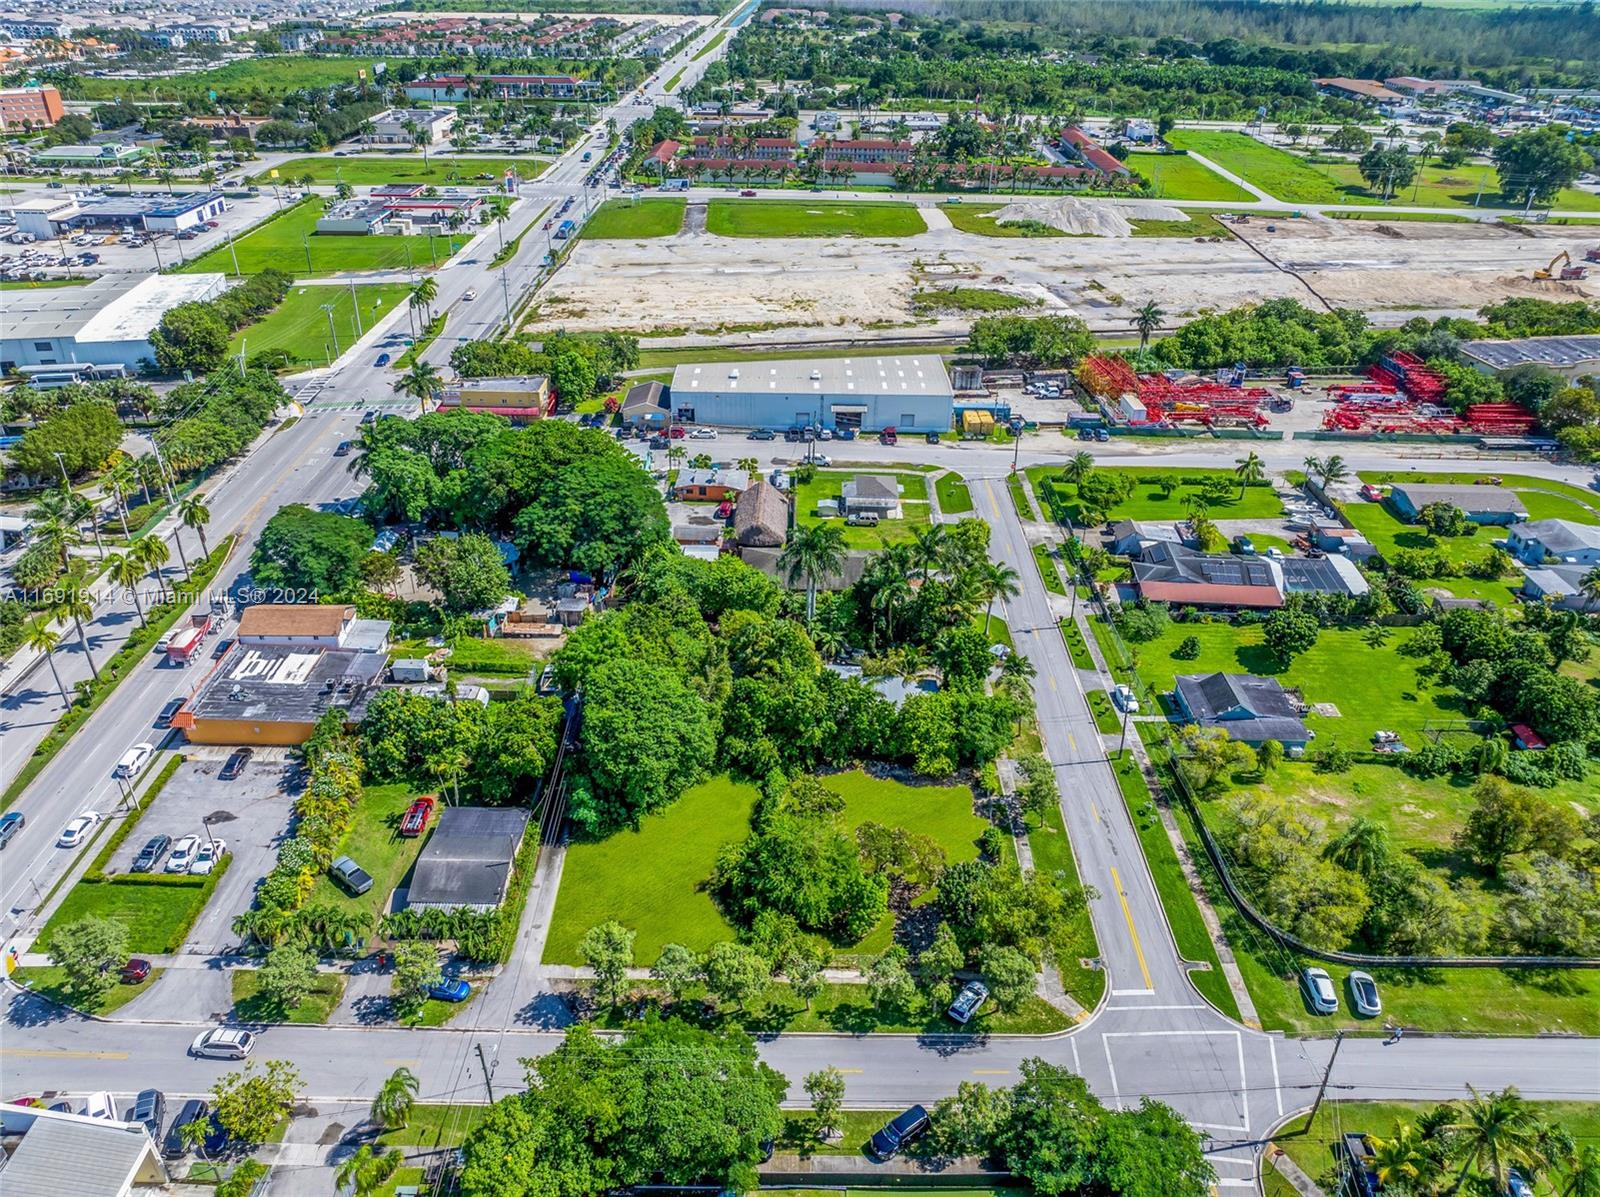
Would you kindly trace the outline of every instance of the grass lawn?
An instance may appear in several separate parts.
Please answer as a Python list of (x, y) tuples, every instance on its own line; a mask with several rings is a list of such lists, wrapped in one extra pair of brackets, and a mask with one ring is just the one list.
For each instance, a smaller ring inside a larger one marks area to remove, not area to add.
[(453, 1020), (470, 1006), (482, 993), (485, 981), (474, 978), (471, 991), (464, 1001), (454, 1002), (431, 998), (425, 1000), (416, 1018), (406, 1025), (422, 1027), (437, 1027), (445, 1025)]
[[(53, 966), (20, 967), (11, 974), (15, 983), (63, 1005), (75, 1006), (67, 988), (64, 969)], [(156, 983), (166, 970), (155, 967), (143, 983), (125, 984), (119, 981), (93, 1008), (77, 1007), (90, 1014), (109, 1015)]]
[(1033, 301), (1020, 296), (987, 288), (958, 286), (949, 288), (936, 288), (920, 290), (912, 294), (913, 305), (920, 309), (928, 309), (985, 312), (1002, 312), (1035, 306)]
[[(574, 844), (569, 850), (544, 955), (546, 963), (582, 964), (578, 943), (590, 928), (612, 917), (636, 932), (635, 960), (641, 967), (653, 964), (665, 942), (678, 942), (698, 952), (734, 936), (704, 888), (722, 845), (746, 838), (756, 794), (755, 788), (719, 778), (691, 789), (668, 809), (646, 818), (638, 831), (623, 831), (599, 842)], [(913, 829), (938, 839), (952, 861), (977, 858), (976, 840), (988, 824), (972, 812), (971, 790), (963, 786), (907, 786), (855, 772), (826, 776), (823, 783), (845, 798), (844, 821), (851, 828), (869, 820)], [(892, 930), (891, 915), (851, 950), (869, 954), (889, 946)]]
[(1284, 150), (1269, 146), (1243, 133), (1211, 130), (1175, 129), (1166, 138), (1173, 147), (1192, 150), (1264, 191), (1276, 199), (1288, 203), (1327, 203), (1373, 202), (1358, 195), (1352, 196), (1328, 174)]
[(947, 203), (939, 205), (939, 210), (949, 219), (953, 227), (961, 232), (983, 236), (1011, 238), (1046, 237), (1063, 237), (1069, 234), (1041, 222), (1030, 221), (999, 223), (988, 215), (1007, 205), (997, 204)]
[(38, 289), (52, 289), (62, 287), (83, 285), (91, 280), (80, 276), (72, 278), (53, 278), (36, 281), (10, 280), (6, 281), (0, 281), (0, 291), (24, 291)]
[(1456, 568), (1463, 568), (1470, 562), (1482, 559), (1505, 533), (1503, 527), (1470, 525), (1472, 534), (1452, 537), (1436, 537), (1419, 526), (1404, 523), (1388, 504), (1360, 500), (1340, 505), (1343, 511), (1353, 525), (1365, 535), (1383, 556), (1391, 557), (1396, 550), (1425, 550), (1442, 552)]
[(729, 199), (710, 201), (707, 215), (707, 232), (723, 236), (773, 237), (905, 237), (927, 232), (926, 222), (913, 204), (901, 202), (833, 203), (774, 200)]
[(417, 1190), (421, 1189), (426, 1174), (424, 1169), (419, 1167), (400, 1167), (391, 1178), (375, 1191), (374, 1197), (393, 1197), (399, 1187), (404, 1186)]
[(253, 969), (236, 969), (230, 975), (234, 1007), (231, 1016), (244, 1022), (281, 1022), (291, 1024), (324, 1024), (341, 1001), (347, 979), (341, 974), (318, 973), (311, 991), (294, 1010), (284, 1010), (260, 992), (258, 971)]
[[(452, 641), (446, 663), (450, 673), (458, 677), (498, 677), (525, 678), (543, 657), (537, 645), (515, 639), (482, 639), (475, 636), (461, 636)], [(395, 643), (390, 650), (389, 659), (424, 657), (432, 650), (425, 639), (414, 639)]]
[(1475, 223), (1470, 217), (1445, 213), (1392, 212), (1380, 211), (1335, 211), (1327, 213), (1330, 218), (1340, 220), (1395, 222), (1451, 223)]
[(1007, 477), (1007, 488), (1014, 507), (1020, 519), (1026, 522), (1039, 518), (1018, 473), (1010, 473)]
[[(1600, 524), (1600, 493), (1564, 482), (1517, 474), (1459, 472), (1363, 471), (1358, 475), (1362, 481), (1383, 485), (1399, 482), (1442, 484), (1489, 484), (1490, 478), (1497, 478), (1500, 485), (1517, 493), (1529, 511), (1529, 519), (1566, 518), (1580, 523)], [(1561, 506), (1543, 507), (1543, 503), (1553, 499), (1561, 500)]]
[(378, 1137), (377, 1145), (383, 1148), (402, 1146), (429, 1148), (447, 1148), (460, 1146), (471, 1128), (487, 1107), (476, 1105), (419, 1104), (412, 1107), (407, 1126), (383, 1131)]
[(327, 201), (319, 198), (304, 202), (235, 239), (231, 252), (226, 243), (178, 268), (180, 273), (218, 272), (233, 275), (235, 253), (240, 273), (252, 274), (268, 268), (282, 269), (295, 274), (327, 274), (348, 271), (406, 268), (426, 269), (447, 259), (474, 234), (468, 229), (446, 236), (367, 236), (316, 234), (315, 225)]
[[(1497, 174), (1492, 166), (1468, 164), (1453, 168), (1430, 164), (1421, 169), (1412, 185), (1397, 193), (1389, 202), (1403, 206), (1452, 207), (1471, 207), (1482, 189), (1482, 207), (1522, 207), (1525, 197), (1505, 197), (1499, 194)], [(1314, 168), (1329, 175), (1352, 197), (1371, 202), (1379, 202), (1379, 196), (1367, 190), (1355, 162), (1318, 163)], [(1556, 209), (1570, 211), (1600, 211), (1600, 196), (1572, 188), (1562, 190), (1550, 206)]]
[(266, 171), (253, 176), (249, 182), (260, 185), (297, 181), (307, 174), (313, 175), (315, 183), (326, 185), (343, 182), (356, 186), (378, 186), (391, 183), (419, 183), (437, 186), (487, 184), (500, 184), (507, 168), (514, 169), (521, 180), (527, 181), (538, 178), (552, 164), (551, 160), (528, 157), (483, 157), (430, 155), (426, 164), (420, 156), (371, 154), (342, 157), (322, 156), (293, 159), (277, 167), (278, 175), (275, 181)]
[(1160, 818), (1147, 783), (1136, 759), (1129, 751), (1119, 753), (1113, 767), (1125, 803), (1137, 833), (1181, 957), (1189, 962), (1209, 964), (1209, 969), (1190, 969), (1189, 978), (1201, 995), (1229, 1017), (1237, 1021), (1242, 1017), (1221, 968), (1220, 960), (1171, 841)]
[(935, 489), (941, 512), (947, 515), (968, 513), (974, 509), (970, 492), (961, 475), (953, 472), (947, 472), (935, 478)]
[(727, 38), (728, 30), (724, 29), (703, 45), (691, 58), (691, 62), (699, 61), (719, 46)]
[(1059, 625), (1070, 656), (1075, 667), (1092, 671), (1095, 667), (1093, 658), (1089, 652), (1081, 631), (1075, 621), (1064, 620)]
[[(1280, 499), (1269, 485), (1244, 487), (1243, 496), (1231, 469), (1198, 470), (1168, 467), (1110, 467), (1096, 472), (1127, 474), (1135, 478), (1138, 484), (1131, 497), (1103, 514), (1106, 519), (1161, 520), (1179, 521), (1188, 518), (1186, 504), (1190, 496), (1200, 494), (1202, 481), (1211, 477), (1227, 482), (1230, 488), (1224, 497), (1211, 505), (1208, 514), (1213, 520), (1278, 518), (1284, 514)], [(1080, 517), (1075, 484), (1061, 482), (1059, 466), (1035, 466), (1026, 470), (1035, 492), (1049, 509), (1047, 495), (1053, 491), (1066, 514), (1077, 524)], [(1162, 478), (1175, 484), (1169, 496), (1165, 494), (1158, 483)]]
[(1134, 237), (1191, 237), (1232, 236), (1213, 214), (1196, 212), (1183, 221), (1152, 220), (1132, 220)]
[(593, 214), (582, 230), (584, 239), (626, 239), (662, 237), (676, 234), (682, 227), (686, 205), (685, 200), (652, 198), (633, 202), (623, 199), (608, 200)]
[[(1064, 929), (1050, 947), (1065, 990), (1086, 1009), (1093, 1010), (1099, 1003), (1106, 985), (1106, 975), (1101, 969), (1087, 966), (1081, 962), (1096, 960), (1100, 953), (1090, 915), (1086, 907)], [(1050, 809), (1040, 825), (1029, 824), (1028, 837), (1036, 871), (1042, 874), (1060, 874), (1069, 885), (1080, 885), (1077, 866), (1058, 804)]]
[(325, 875), (319, 877), (307, 900), (307, 904), (360, 905), (380, 917), (387, 908), (390, 894), (404, 879), (427, 837), (403, 838), (398, 835), (399, 820), (417, 793), (404, 783), (365, 787), (356, 808), (355, 818), (337, 854), (349, 854), (373, 879), (373, 887), (357, 899), (350, 897)]
[(915, 533), (929, 526), (931, 515), (927, 494), (927, 479), (918, 473), (869, 471), (894, 478), (902, 487), (902, 519), (885, 519), (874, 527), (847, 525), (842, 516), (828, 517), (817, 515), (817, 504), (822, 501), (839, 499), (842, 485), (866, 471), (848, 470), (819, 470), (812, 480), (799, 486), (796, 495), (796, 518), (799, 523), (810, 524), (836, 522), (843, 532), (846, 547), (852, 549), (876, 549), (887, 544), (912, 541)]
[(211, 70), (176, 75), (139, 78), (98, 78), (83, 74), (73, 74), (67, 95), (76, 99), (177, 99), (185, 97), (205, 97), (208, 91), (232, 94), (242, 99), (244, 93), (258, 90), (273, 96), (303, 89), (323, 89), (340, 84), (356, 84), (359, 80), (358, 72), (364, 69), (368, 80), (375, 78), (373, 61), (361, 58), (309, 58), (301, 54), (255, 57)]
[(1127, 165), (1150, 183), (1153, 197), (1161, 199), (1253, 202), (1255, 197), (1239, 186), (1187, 155), (1137, 152), (1129, 154)]
[(96, 883), (79, 881), (68, 893), (40, 933), (38, 950), (48, 950), (49, 937), (55, 929), (86, 917), (113, 918), (126, 924), (129, 930), (128, 949), (132, 954), (164, 954), (177, 951), (193, 919), (206, 900), (208, 889), (201, 885), (182, 885), (102, 882)]
[(1118, 735), (1121, 730), (1121, 717), (1105, 690), (1093, 689), (1085, 693), (1099, 732), (1110, 735)]
[[(1364, 1132), (1381, 1139), (1390, 1139), (1401, 1124), (1414, 1123), (1419, 1116), (1435, 1107), (1435, 1103), (1331, 1101), (1324, 1104), (1310, 1125), (1304, 1114), (1285, 1125), (1273, 1142), (1314, 1179), (1334, 1166), (1333, 1149), (1343, 1132)], [(1579, 1144), (1594, 1142), (1600, 1135), (1600, 1104), (1579, 1102), (1531, 1102), (1542, 1120), (1565, 1128)], [(1542, 1183), (1537, 1191), (1543, 1196), (1557, 1190)]]
[[(349, 347), (358, 337), (352, 307), (351, 291), (348, 287), (298, 286), (291, 289), (278, 309), (262, 320), (235, 333), (229, 348), (230, 357), (245, 348), (247, 357), (266, 350), (285, 349), (299, 362), (321, 361), (329, 345), (329, 314), (321, 310), (324, 303), (333, 304), (332, 323), (341, 347)], [(369, 328), (409, 295), (409, 287), (404, 284), (364, 284), (356, 288), (355, 302), (359, 307), (362, 329)]]
[(1042, 581), (1048, 591), (1066, 598), (1067, 591), (1055, 561), (1054, 553), (1049, 545), (1041, 542), (1032, 545), (1032, 553)]

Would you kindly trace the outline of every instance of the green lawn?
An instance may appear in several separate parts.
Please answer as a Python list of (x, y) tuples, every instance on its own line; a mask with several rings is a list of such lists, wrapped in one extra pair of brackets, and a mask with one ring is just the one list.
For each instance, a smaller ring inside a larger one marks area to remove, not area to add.
[[(1390, 202), (1399, 206), (1472, 207), (1482, 191), (1480, 207), (1522, 207), (1525, 197), (1506, 197), (1499, 194), (1497, 174), (1493, 167), (1485, 165), (1464, 165), (1454, 168), (1432, 164), (1422, 167), (1412, 185), (1394, 195)], [(1379, 195), (1368, 191), (1355, 162), (1317, 163), (1314, 169), (1326, 173), (1351, 197), (1364, 202), (1379, 202)], [(1600, 211), (1600, 196), (1572, 188), (1561, 190), (1550, 207), (1571, 211)]]
[(174, 100), (186, 97), (205, 98), (208, 92), (232, 95), (242, 100), (250, 91), (279, 96), (291, 91), (324, 89), (341, 84), (357, 84), (360, 71), (365, 70), (369, 82), (375, 78), (373, 61), (356, 57), (309, 58), (302, 54), (254, 57), (208, 71), (140, 78), (97, 78), (84, 73), (73, 73), (63, 91), (68, 98), (97, 100), (124, 99)]
[(1093, 658), (1089, 652), (1080, 629), (1075, 621), (1063, 620), (1059, 625), (1070, 656), (1075, 667), (1087, 670), (1092, 670), (1096, 667)]
[(1269, 146), (1243, 133), (1211, 130), (1175, 129), (1166, 138), (1173, 147), (1192, 150), (1264, 191), (1276, 199), (1289, 203), (1339, 203), (1362, 202), (1361, 197), (1352, 197), (1328, 175), (1284, 150)]
[(1112, 702), (1109, 694), (1105, 690), (1092, 689), (1086, 692), (1086, 697), (1098, 729), (1102, 733), (1115, 736), (1119, 734), (1122, 726), (1121, 716)]
[(686, 202), (680, 199), (649, 198), (634, 202), (624, 199), (609, 200), (602, 204), (585, 225), (582, 234), (585, 239), (629, 239), (671, 236), (679, 232), (683, 224)]
[(426, 999), (416, 1017), (407, 1025), (423, 1027), (436, 1027), (443, 1026), (452, 1021), (482, 995), (485, 981), (477, 978), (472, 978), (472, 990), (464, 1001), (454, 1002), (431, 998)]
[(379, 186), (392, 183), (420, 183), (437, 186), (500, 184), (507, 168), (515, 170), (522, 182), (536, 179), (552, 164), (550, 159), (526, 157), (487, 157), (431, 155), (425, 164), (420, 156), (372, 154), (343, 157), (321, 156), (293, 159), (278, 166), (276, 181), (265, 171), (251, 177), (250, 182), (264, 186), (274, 183), (297, 182), (309, 173), (317, 184), (328, 185), (344, 182), (356, 186)]
[(54, 930), (85, 917), (107, 917), (125, 923), (129, 928), (128, 950), (134, 954), (164, 954), (178, 951), (183, 938), (208, 896), (208, 888), (200, 884), (186, 884), (90, 882), (80, 881), (69, 892), (46, 924), (39, 938), (39, 950), (48, 950), (49, 939)]
[(1048, 237), (1063, 237), (1068, 235), (1063, 231), (1037, 221), (999, 223), (988, 215), (1007, 205), (995, 204), (945, 203), (938, 208), (950, 221), (954, 228), (961, 232), (984, 236), (1009, 238)]
[(406, 1127), (382, 1131), (377, 1140), (378, 1146), (385, 1148), (396, 1146), (428, 1148), (448, 1148), (460, 1146), (464, 1141), (469, 1130), (482, 1115), (486, 1107), (479, 1105), (419, 1104), (412, 1107)]
[[(1530, 519), (1560, 517), (1587, 524), (1600, 524), (1600, 493), (1564, 482), (1517, 474), (1458, 472), (1363, 471), (1358, 475), (1361, 481), (1384, 485), (1399, 482), (1469, 485), (1474, 484), (1491, 484), (1498, 478), (1498, 484), (1517, 493), (1529, 511)], [(1551, 500), (1560, 500), (1557, 506), (1541, 506)]]
[[(1434, 1108), (1434, 1103), (1412, 1102), (1326, 1101), (1310, 1125), (1305, 1115), (1292, 1120), (1279, 1133), (1274, 1143), (1314, 1179), (1334, 1166), (1333, 1150), (1343, 1132), (1365, 1132), (1379, 1139), (1390, 1139), (1401, 1124), (1414, 1123), (1422, 1114)], [(1600, 1140), (1600, 1103), (1574, 1102), (1530, 1102), (1541, 1119), (1566, 1129), (1580, 1145)], [(1537, 1191), (1542, 1197), (1557, 1191), (1543, 1182)]]
[(231, 251), (226, 243), (178, 268), (181, 273), (216, 272), (233, 275), (235, 253), (240, 273), (253, 274), (270, 267), (296, 274), (324, 274), (363, 270), (428, 268), (447, 259), (473, 235), (465, 230), (446, 236), (367, 236), (316, 234), (315, 225), (327, 201), (319, 198), (298, 205), (235, 240)]
[[(1213, 520), (1280, 518), (1284, 513), (1280, 499), (1270, 485), (1244, 487), (1243, 497), (1231, 468), (1206, 470), (1165, 467), (1108, 467), (1095, 472), (1131, 475), (1138, 483), (1131, 497), (1103, 514), (1107, 520), (1187, 520), (1187, 500), (1200, 492), (1204, 479), (1215, 478), (1227, 483), (1230, 488), (1222, 499), (1211, 504), (1208, 513)], [(1059, 466), (1034, 466), (1025, 470), (1036, 493), (1049, 509), (1047, 495), (1053, 490), (1064, 513), (1077, 524), (1081, 516), (1074, 484), (1061, 482)], [(1175, 484), (1169, 496), (1163, 492), (1158, 480), (1167, 480)]]
[(1023, 297), (989, 288), (956, 286), (947, 288), (931, 288), (916, 291), (912, 297), (913, 306), (919, 309), (985, 312), (1002, 312), (1035, 306), (1033, 301)]
[(1387, 504), (1358, 500), (1341, 506), (1349, 521), (1368, 538), (1382, 556), (1391, 557), (1396, 550), (1424, 550), (1442, 552), (1457, 569), (1470, 562), (1482, 559), (1505, 534), (1503, 527), (1473, 525), (1470, 536), (1436, 537), (1419, 526), (1404, 523)]
[[(358, 338), (350, 288), (333, 286), (300, 286), (292, 288), (278, 309), (259, 322), (236, 332), (228, 350), (231, 357), (244, 348), (248, 357), (267, 350), (282, 349), (293, 355), (296, 362), (321, 362), (330, 347), (329, 316), (322, 305), (332, 304), (332, 325), (341, 349), (348, 348)], [(410, 294), (406, 284), (364, 284), (356, 288), (354, 304), (358, 305), (362, 330), (367, 330)]]
[(403, 838), (397, 834), (400, 818), (418, 792), (403, 783), (365, 787), (356, 808), (354, 821), (341, 846), (339, 854), (348, 854), (374, 879), (372, 888), (358, 898), (350, 897), (325, 875), (319, 878), (307, 900), (307, 904), (360, 905), (379, 917), (386, 911), (391, 893), (404, 879), (427, 837)]
[[(65, 970), (52, 966), (20, 967), (11, 974), (12, 981), (62, 1005), (74, 1006), (66, 981)], [(154, 985), (167, 970), (154, 968), (144, 982), (137, 984), (125, 984), (119, 981), (94, 1008), (77, 1007), (88, 1013), (104, 1016), (109, 1015)]]
[(699, 61), (718, 47), (726, 38), (729, 31), (725, 28), (698, 49), (692, 57), (691, 62)]
[(1067, 590), (1055, 561), (1055, 555), (1049, 545), (1041, 542), (1032, 545), (1032, 553), (1042, 581), (1048, 591), (1063, 597), (1067, 597)]
[(914, 205), (902, 202), (833, 203), (775, 200), (729, 199), (710, 201), (707, 215), (707, 231), (715, 235), (755, 237), (905, 237), (927, 232), (925, 221)]
[(318, 973), (310, 992), (297, 1008), (284, 1010), (260, 992), (258, 971), (253, 969), (237, 969), (230, 974), (233, 1003), (232, 1017), (245, 1022), (280, 1022), (292, 1024), (324, 1024), (341, 1001), (347, 979), (341, 974)]
[[(613, 917), (636, 932), (635, 959), (642, 967), (654, 963), (664, 943), (678, 942), (698, 952), (734, 936), (704, 888), (722, 845), (746, 838), (756, 795), (755, 788), (719, 778), (691, 789), (669, 808), (646, 818), (638, 831), (623, 831), (599, 842), (574, 844), (569, 850), (543, 959), (548, 963), (582, 964), (578, 943), (591, 927)], [(938, 839), (952, 861), (977, 857), (976, 840), (988, 824), (972, 812), (971, 790), (963, 786), (907, 786), (854, 772), (827, 776), (822, 781), (846, 800), (843, 818), (851, 828), (869, 820), (892, 826), (905, 826)], [(888, 915), (853, 951), (879, 952), (890, 943), (892, 920)]]
[(22, 291), (38, 289), (51, 289), (63, 287), (84, 285), (91, 280), (85, 277), (75, 277), (71, 278), (53, 278), (37, 281), (24, 281), (18, 280), (0, 281), (0, 291)]
[[(886, 544), (909, 542), (917, 532), (928, 526), (931, 516), (927, 495), (927, 481), (921, 474), (907, 472), (889, 473), (885, 471), (819, 470), (811, 481), (800, 485), (796, 492), (796, 522), (807, 524), (834, 522), (841, 528), (847, 549), (876, 549)], [(845, 483), (864, 473), (893, 477), (902, 487), (902, 519), (885, 519), (874, 527), (847, 525), (842, 516), (828, 518), (817, 515), (817, 503), (826, 500), (837, 500)]]
[(961, 475), (953, 472), (946, 472), (935, 478), (935, 489), (941, 513), (948, 515), (969, 513), (974, 509), (970, 491)]
[(1153, 220), (1132, 220), (1134, 237), (1159, 237), (1180, 238), (1203, 237), (1225, 237), (1232, 236), (1213, 214), (1206, 213), (1196, 213), (1181, 221)]
[(1018, 473), (1010, 473), (1007, 477), (1007, 489), (1014, 507), (1020, 519), (1025, 522), (1032, 521), (1039, 517)]
[(1148, 181), (1154, 198), (1204, 201), (1253, 202), (1255, 197), (1245, 190), (1187, 155), (1135, 151), (1129, 155), (1126, 165)]
[[(1085, 966), (1084, 961), (1095, 961), (1100, 953), (1089, 912), (1086, 908), (1071, 920), (1051, 945), (1051, 950), (1065, 989), (1085, 1010), (1093, 1010), (1099, 1003), (1106, 985), (1106, 974), (1099, 968)], [(1080, 885), (1079, 873), (1058, 803), (1050, 809), (1040, 824), (1029, 823), (1027, 833), (1036, 871), (1042, 874), (1060, 874), (1068, 885)]]

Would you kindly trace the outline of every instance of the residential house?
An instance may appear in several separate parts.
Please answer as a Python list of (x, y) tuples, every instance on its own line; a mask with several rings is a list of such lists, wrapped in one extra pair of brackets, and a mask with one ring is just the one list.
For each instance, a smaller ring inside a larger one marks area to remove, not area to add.
[(1592, 598), (1584, 592), (1584, 580), (1596, 566), (1562, 565), (1527, 568), (1520, 592), (1525, 598), (1546, 603), (1558, 608), (1588, 613), (1600, 612), (1600, 597)]
[(498, 907), (506, 895), (518, 850), (523, 842), (529, 819), (528, 811), (519, 809), (451, 806), (440, 811), (437, 825), (415, 863), (404, 903), (405, 909), (425, 909), (489, 911)]
[(1276, 679), (1252, 675), (1217, 672), (1209, 674), (1181, 675), (1175, 678), (1173, 701), (1179, 721), (1209, 729), (1220, 728), (1235, 740), (1254, 746), (1274, 739), (1289, 748), (1304, 748), (1314, 736), (1301, 720), (1299, 708)]
[(902, 516), (900, 501), (900, 486), (892, 477), (875, 475), (858, 475), (841, 486), (841, 508), (844, 515), (869, 514), (877, 515), (881, 519), (896, 519)]
[(1321, 92), (1346, 99), (1386, 104), (1402, 102), (1405, 98), (1399, 93), (1374, 80), (1353, 79), (1342, 77), (1315, 78), (1314, 83)]
[(1482, 525), (1509, 525), (1527, 518), (1528, 512), (1515, 491), (1494, 485), (1456, 485), (1397, 483), (1390, 488), (1389, 500), (1400, 517), (1409, 522), (1415, 522), (1423, 509), (1434, 503), (1446, 503), (1461, 510), (1470, 522)]
[(1079, 127), (1073, 126), (1062, 131), (1059, 136), (1058, 147), (1062, 152), (1078, 160), (1091, 169), (1107, 175), (1126, 175), (1130, 173), (1129, 168), (1103, 147), (1092, 137)]
[(635, 429), (642, 428), (653, 431), (665, 428), (670, 422), (670, 388), (659, 381), (635, 384), (627, 393), (620, 408), (621, 419), (624, 426)]
[(1600, 527), (1575, 523), (1564, 519), (1544, 519), (1513, 524), (1508, 531), (1506, 546), (1513, 557), (1527, 565), (1541, 565), (1547, 562), (1577, 565), (1600, 566)]
[(740, 495), (734, 514), (734, 532), (736, 541), (741, 548), (779, 548), (785, 543), (789, 521), (789, 503), (787, 497), (775, 486), (765, 481), (757, 481)]
[(749, 474), (742, 470), (718, 469), (689, 469), (680, 472), (674, 487), (676, 498), (682, 501), (701, 501), (718, 502), (737, 499), (750, 485)]
[(1203, 553), (1180, 545), (1159, 542), (1150, 545), (1132, 562), (1133, 584), (1140, 598), (1183, 606), (1270, 609), (1282, 606), (1284, 593), (1282, 572), (1278, 563), (1266, 557)]
[(56, 1110), (7, 1102), (0, 1104), (0, 1134), (5, 1140), (5, 1151), (0, 1154), (0, 1189), (9, 1197), (130, 1197), (134, 1193), (165, 1191), (170, 1179), (158, 1151), (157, 1142), (142, 1123), (133, 1123)]
[(1366, 593), (1371, 587), (1352, 560), (1339, 556), (1308, 557), (1286, 556), (1275, 562), (1282, 574), (1284, 594), (1299, 593), (1337, 594), (1355, 598)]
[(1157, 543), (1164, 543), (1190, 546), (1194, 543), (1182, 525), (1171, 523), (1158, 523), (1129, 520), (1119, 520), (1110, 525), (1106, 538), (1106, 546), (1111, 553), (1118, 556), (1138, 556), (1147, 546)]

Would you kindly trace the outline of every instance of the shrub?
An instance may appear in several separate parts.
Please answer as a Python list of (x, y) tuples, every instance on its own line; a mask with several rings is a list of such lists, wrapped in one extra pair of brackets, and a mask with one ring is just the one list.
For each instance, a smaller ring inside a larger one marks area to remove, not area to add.
[(1183, 639), (1174, 649), (1171, 654), (1172, 657), (1180, 660), (1191, 661), (1197, 659), (1201, 653), (1201, 645), (1199, 639), (1192, 635)]

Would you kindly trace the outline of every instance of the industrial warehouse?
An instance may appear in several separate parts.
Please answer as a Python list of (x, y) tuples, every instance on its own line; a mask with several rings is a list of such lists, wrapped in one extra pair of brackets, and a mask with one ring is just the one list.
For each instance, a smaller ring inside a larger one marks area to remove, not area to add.
[(106, 275), (86, 285), (7, 294), (3, 335), (0, 339), (0, 372), (41, 367), (96, 366), (134, 371), (142, 360), (155, 355), (150, 338), (166, 311), (182, 303), (210, 300), (225, 291), (226, 278), (221, 272), (183, 275)]
[(668, 402), (677, 421), (735, 427), (767, 427), (818, 426), (831, 429), (881, 430), (888, 427), (907, 432), (941, 432), (950, 428), (953, 416), (953, 390), (942, 361), (936, 354), (900, 356), (797, 360), (743, 364), (683, 364), (675, 369)]

